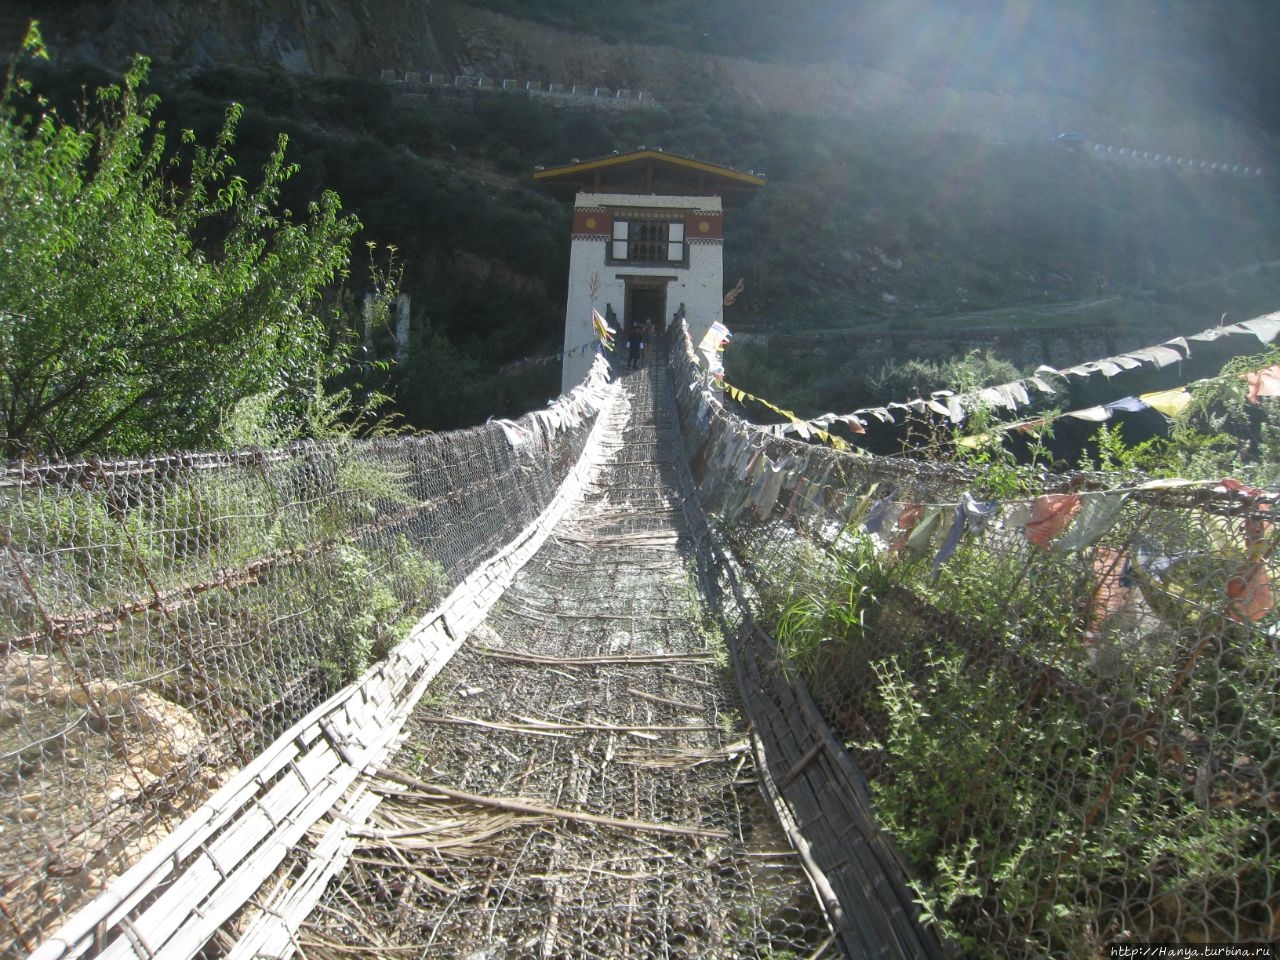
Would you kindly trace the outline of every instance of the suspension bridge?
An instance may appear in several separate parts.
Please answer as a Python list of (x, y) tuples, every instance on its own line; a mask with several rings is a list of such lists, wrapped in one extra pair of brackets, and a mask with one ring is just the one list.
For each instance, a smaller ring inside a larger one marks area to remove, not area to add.
[[(68, 957), (799, 957), (1100, 956), (1112, 941), (1271, 942), (1280, 924), (1277, 656), (1271, 594), (1274, 495), (1242, 485), (1082, 477), (994, 495), (962, 469), (814, 447), (731, 415), (678, 330), (643, 369), (613, 375), (602, 356), (583, 385), (540, 412), (456, 433), (115, 462), (21, 465), (6, 474), (0, 597), (5, 646), (0, 692), (2, 916), (6, 956)], [(793, 629), (798, 609), (809, 612), (812, 636)]]

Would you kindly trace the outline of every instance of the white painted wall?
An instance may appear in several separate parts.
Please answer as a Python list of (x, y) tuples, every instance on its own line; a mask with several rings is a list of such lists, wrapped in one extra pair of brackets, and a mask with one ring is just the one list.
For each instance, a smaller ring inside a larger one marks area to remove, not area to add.
[[(723, 319), (723, 245), (721, 240), (701, 240), (694, 235), (689, 237), (689, 267), (679, 267), (668, 264), (636, 265), (606, 264), (607, 238), (578, 236), (572, 240), (566, 311), (564, 349), (568, 351), (594, 341), (592, 306), (603, 315), (607, 305), (612, 304), (620, 325), (626, 324), (624, 276), (676, 276), (667, 286), (667, 321), (683, 302), (695, 346), (713, 322)], [(677, 209), (720, 214), (720, 197), (682, 197), (579, 193), (574, 208), (643, 207)], [(584, 379), (591, 366), (593, 353), (588, 351), (565, 357), (562, 369), (562, 392), (566, 393)], [(594, 305), (590, 294), (593, 275), (599, 279)], [(618, 349), (626, 349), (619, 336)], [(611, 212), (601, 216), (611, 220)]]
[[(606, 239), (573, 239), (571, 250), (565, 324), (564, 350), (568, 351), (593, 342), (595, 338), (592, 323), (592, 303), (590, 288), (593, 273), (598, 276), (600, 289), (593, 306), (603, 315), (606, 303), (613, 299), (615, 313), (621, 313), (620, 291), (615, 293), (611, 284), (606, 291), (605, 259)], [(561, 393), (567, 393), (585, 378), (593, 360), (594, 351), (587, 351), (563, 358)]]

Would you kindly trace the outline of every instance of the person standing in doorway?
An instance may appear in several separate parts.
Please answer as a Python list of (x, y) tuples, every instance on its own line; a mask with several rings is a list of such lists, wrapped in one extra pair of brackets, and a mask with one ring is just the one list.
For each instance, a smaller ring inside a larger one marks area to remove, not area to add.
[(628, 369), (636, 369), (639, 361), (642, 345), (642, 334), (638, 324), (631, 322), (628, 326)]

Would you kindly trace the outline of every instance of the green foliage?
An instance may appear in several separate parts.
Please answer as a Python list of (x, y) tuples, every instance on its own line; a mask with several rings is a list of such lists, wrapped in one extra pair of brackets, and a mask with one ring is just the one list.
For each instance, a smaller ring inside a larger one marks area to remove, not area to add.
[[(559, 388), (556, 367), (532, 367), (505, 379), (496, 373), (503, 363), (560, 350), (569, 229), (566, 206), (537, 191), (526, 174), (530, 167), (649, 145), (767, 172), (770, 183), (753, 202), (727, 217), (726, 261), (747, 285), (726, 321), (768, 330), (861, 328), (918, 329), (927, 338), (897, 351), (943, 368), (964, 325), (997, 323), (955, 313), (1095, 295), (1099, 275), (1118, 295), (1163, 284), (1176, 300), (1166, 308), (1130, 297), (1117, 303), (1109, 322), (1153, 321), (1188, 327), (1229, 309), (1236, 318), (1273, 308), (1277, 271), (1258, 271), (1216, 285), (1184, 290), (1188, 282), (1277, 255), (1274, 198), (1259, 184), (1225, 178), (1142, 174), (1045, 144), (1001, 145), (959, 133), (917, 133), (895, 124), (766, 112), (697, 93), (698, 75), (686, 77), (681, 100), (646, 110), (564, 109), (518, 93), (396, 97), (389, 86), (354, 79), (301, 77), (228, 66), (183, 72), (157, 65), (154, 84), (165, 95), (155, 114), (216, 142), (228, 98), (246, 104), (236, 132), (242, 168), (267, 164), (283, 130), (302, 169), (280, 186), (280, 203), (299, 210), (326, 185), (336, 190), (365, 225), (366, 237), (401, 249), (413, 311), (410, 356), (389, 371), (360, 372), (354, 379), (396, 396), (397, 407), (415, 427), (441, 429), (519, 413), (543, 402)], [(727, 356), (731, 381), (806, 415), (901, 399), (879, 364), (839, 345), (801, 357), (739, 344)], [(657, 32), (699, 43), (729, 44), (742, 25), (739, 13), (686, 11), (673, 20), (628, 10), (553, 3), (522, 6), (516, 14), (589, 29), (625, 29), (628, 41)], [(38, 71), (67, 112), (82, 76), (60, 69)], [(923, 369), (903, 375), (923, 390), (952, 385)], [(635, 88), (620, 60), (606, 83)], [(353, 262), (350, 282), (361, 289), (366, 268)], [(1027, 315), (1013, 310), (997, 322), (1024, 325)], [(717, 21), (702, 40), (695, 23)]]
[(1043, 652), (1053, 661), (1078, 642), (1082, 613), (1089, 599), (1091, 586), (1068, 556), (1040, 550), (1027, 557), (1014, 552), (995, 552), (972, 543), (963, 543), (934, 577), (922, 577), (911, 584), (914, 590), (978, 635)]
[(1011, 382), (1019, 378), (1021, 373), (1014, 365), (985, 350), (974, 349), (961, 356), (948, 356), (938, 359), (913, 357), (902, 360), (885, 360), (877, 372), (867, 378), (867, 390), (881, 402), (887, 399), (907, 399), (918, 396), (926, 396), (934, 390), (949, 389), (957, 393), (972, 392), (989, 385)]
[[(193, 471), (175, 481), (116, 486), (119, 496), (107, 489), (53, 490), (10, 503), (6, 541), (22, 560), (47, 614), (75, 615), (160, 594), (183, 595), (218, 572), (233, 577), (233, 589), (210, 591), (199, 604), (130, 617), (110, 639), (112, 656), (139, 664), (137, 679), (152, 683), (156, 631), (179, 638), (173, 671), (184, 673), (165, 694), (198, 709), (209, 705), (208, 678), (179, 655), (193, 636), (201, 650), (208, 646), (210, 624), (223, 631), (218, 647), (263, 660), (269, 670), (224, 695), (253, 711), (271, 703), (285, 689), (328, 693), (358, 676), (370, 663), (385, 656), (408, 631), (420, 611), (440, 602), (450, 585), (445, 571), (424, 545), (401, 535), (370, 532), (370, 521), (413, 505), (396, 471), (343, 442), (332, 441), (302, 457), (258, 468)], [(24, 601), (5, 607), (13, 628), (21, 633), (42, 627), (39, 610)]]
[(330, 689), (336, 689), (358, 677), (370, 663), (374, 644), (379, 640), (379, 626), (393, 616), (396, 606), (395, 597), (375, 578), (368, 557), (354, 546), (340, 546), (333, 553), (328, 575), (318, 582), (324, 585), (323, 591), (312, 591), (310, 608), (315, 612), (317, 626), (323, 625), (323, 644), (320, 665), (329, 679)]
[[(1258, 868), (1262, 838), (1250, 817), (1228, 809), (1204, 810), (1144, 756), (1125, 779), (1110, 784), (1107, 777), (1119, 761), (1067, 704), (1055, 701), (1029, 709), (1020, 686), (953, 649), (929, 649), (923, 652), (923, 669), (908, 673), (895, 658), (874, 665), (887, 723), (882, 742), (862, 745), (883, 751), (894, 775), (872, 783), (880, 811), (911, 860), (924, 868), (925, 877), (915, 885), (926, 914), (975, 957), (1007, 957), (1024, 934), (1032, 937), (1016, 955), (1068, 955), (1111, 938), (1105, 929), (1145, 929), (1146, 897), (1135, 895), (1146, 883), (1167, 898), (1204, 896), (1206, 892), (1267, 883)], [(1079, 828), (1092, 800), (1109, 791), (1108, 814), (1082, 835)], [(1074, 851), (1069, 869), (1060, 860), (1063, 851)], [(1176, 939), (1176, 917), (1164, 936)], [(1137, 882), (1128, 898), (1122, 892)]]
[[(1089, 956), (1123, 931), (1154, 940), (1190, 940), (1208, 917), (1240, 915), (1238, 932), (1268, 920), (1257, 908), (1275, 891), (1269, 849), (1275, 842), (1261, 797), (1238, 799), (1239, 782), (1198, 785), (1205, 769), (1217, 769), (1218, 753), (1193, 778), (1194, 764), (1153, 748), (1165, 731), (1200, 731), (1225, 747), (1221, 757), (1271, 758), (1279, 731), (1270, 706), (1275, 669), (1270, 633), (1209, 617), (1152, 632), (1153, 619), (1121, 654), (1122, 670), (1101, 669), (1089, 633), (1097, 582), (1079, 556), (1015, 544), (992, 532), (966, 540), (938, 572), (865, 534), (846, 532), (831, 547), (771, 544), (769, 576), (760, 582), (764, 605), (782, 649), (799, 668), (825, 713), (870, 774), (879, 815), (919, 873), (914, 886), (923, 913), (973, 957)], [(1181, 688), (1151, 735), (1133, 742), (1101, 712), (1135, 709)], [(1217, 563), (1190, 572), (1204, 604), (1223, 604), (1220, 569), (1241, 549), (1223, 527)], [(1193, 627), (1210, 650), (1189, 677), (1179, 670), (1197, 641)], [(1209, 522), (1209, 531), (1183, 530), (1187, 545), (1200, 544), (1222, 525)], [(1129, 516), (1127, 529), (1153, 530), (1149, 511)], [(1168, 550), (1177, 550), (1172, 529), (1160, 528)]]
[(973, 350), (957, 357), (945, 343), (933, 355), (916, 355), (885, 359), (884, 353), (842, 348), (838, 341), (810, 351), (788, 351), (776, 342), (752, 340), (733, 344), (726, 353), (727, 378), (735, 384), (807, 417), (831, 410), (845, 412), (860, 407), (906, 400), (944, 389), (961, 392), (1018, 379), (1022, 375), (1016, 366), (987, 350)]
[[(640, 110), (565, 109), (525, 95), (507, 93), (398, 97), (391, 86), (353, 78), (313, 78), (232, 66), (180, 70), (157, 63), (153, 82), (164, 98), (153, 116), (197, 131), (201, 142), (217, 142), (228, 99), (246, 105), (235, 131), (241, 170), (268, 164), (282, 130), (301, 169), (280, 184), (280, 204), (300, 211), (325, 185), (338, 191), (373, 240), (401, 248), (413, 310), (411, 355), (389, 371), (362, 372), (354, 379), (389, 393), (414, 427), (441, 429), (528, 410), (558, 390), (556, 367), (532, 367), (508, 379), (496, 375), (503, 363), (560, 350), (568, 243), (566, 206), (536, 191), (526, 174), (530, 168), (647, 144), (769, 173), (769, 184), (753, 202), (727, 217), (726, 261), (747, 285), (727, 319), (730, 326), (768, 330), (873, 328), (920, 331), (922, 339), (896, 351), (941, 367), (965, 326), (1028, 325), (1023, 306), (1096, 296), (1100, 276), (1118, 299), (1099, 320), (1121, 326), (1139, 320), (1188, 330), (1229, 310), (1233, 320), (1274, 308), (1280, 270), (1258, 270), (1207, 284), (1199, 280), (1277, 256), (1275, 195), (1262, 182), (1133, 170), (1043, 143), (999, 144), (963, 133), (919, 132), (896, 123), (764, 112), (716, 95), (697, 69), (681, 79), (680, 91), (662, 106)], [(773, 57), (788, 47), (812, 61), (813, 39), (794, 45), (807, 21), (759, 5), (681, 12), (678, 17), (557, 0), (529, 5), (493, 1), (517, 15), (611, 36)], [(731, 381), (806, 415), (903, 398), (860, 351), (833, 346), (802, 357), (738, 344), (727, 355)], [(94, 76), (61, 66), (35, 71), (65, 115), (74, 115), (76, 90)], [(823, 37), (843, 36), (840, 50), (878, 56), (866, 30), (823, 29)], [(598, 82), (635, 88), (623, 57)], [(903, 374), (923, 390), (951, 385), (922, 370)], [(957, 315), (996, 308), (1009, 311), (998, 318)], [(352, 263), (351, 284), (364, 285), (364, 264)], [(1139, 296), (1143, 290), (1167, 294), (1167, 306)], [(950, 67), (949, 84), (977, 80)], [(290, 405), (299, 394), (285, 391), (276, 402)], [(778, 21), (766, 40), (757, 28)], [(437, 376), (459, 367), (465, 377)], [(743, 46), (744, 25), (756, 39)]]
[(284, 534), (279, 524), (261, 518), (274, 518), (271, 490), (259, 477), (241, 474), (212, 475), (197, 482), (172, 485), (158, 490), (155, 499), (146, 501), (130, 514), (147, 546), (146, 559), (166, 567), (176, 564), (216, 562), (219, 566), (232, 567), (263, 555), (279, 545)]
[(1234, 358), (1225, 365), (1216, 378), (1192, 385), (1190, 403), (1173, 418), (1163, 471), (1174, 470), (1180, 477), (1215, 479), (1228, 475), (1236, 475), (1262, 485), (1274, 483), (1280, 476), (1280, 400), (1265, 397), (1250, 403), (1245, 373), (1280, 363), (1280, 349), (1273, 347), (1264, 353)]
[(1135, 470), (1163, 477), (1214, 480), (1230, 476), (1261, 487), (1280, 482), (1280, 400), (1265, 396), (1249, 402), (1245, 374), (1280, 363), (1280, 349), (1272, 348), (1262, 353), (1234, 358), (1225, 364), (1217, 376), (1190, 385), (1191, 402), (1171, 418), (1168, 435), (1129, 445), (1120, 428), (1103, 425), (1094, 437), (1094, 455), (1083, 458), (1082, 466), (1107, 470)]
[(271, 448), (285, 445), (297, 436), (293, 425), (282, 422), (275, 402), (279, 393), (264, 392), (250, 395), (232, 404), (229, 409), (224, 410), (218, 430), (219, 446), (232, 450), (244, 449), (252, 447)]
[(196, 447), (211, 443), (223, 411), (245, 397), (266, 390), (288, 403), (329, 361), (326, 324), (318, 312), (322, 291), (345, 271), (348, 245), (358, 223), (340, 213), (337, 194), (324, 193), (299, 220), (279, 205), (281, 189), (297, 169), (285, 159), (285, 138), (281, 136), (268, 156), (256, 187), (234, 173), (231, 154), (241, 110), (231, 106), (212, 147), (197, 146), (190, 131), (180, 135), (181, 149), (171, 152), (164, 124), (154, 120), (157, 98), (141, 93), (149, 63), (140, 57), (117, 85), (100, 88), (82, 118), (71, 122), (11, 75), (0, 101), (0, 232), (7, 253), (0, 265), (0, 407), (6, 455), (136, 452), (168, 447)]
[(855, 663), (865, 658), (866, 647), (877, 642), (880, 622), (894, 577), (893, 566), (873, 537), (859, 530), (849, 530), (842, 539), (842, 549), (836, 552), (834, 564), (820, 562), (813, 555), (798, 565), (776, 619), (776, 635), (787, 655), (808, 672), (821, 676), (834, 666), (829, 660), (835, 651)]
[(999, 674), (966, 664), (967, 657), (953, 648), (923, 650), (921, 667), (908, 673), (895, 658), (874, 665), (886, 720), (884, 741), (873, 745), (892, 759), (893, 778), (873, 783), (879, 810), (906, 853), (927, 875), (917, 886), (927, 919), (937, 923), (973, 957), (1008, 956), (1010, 933), (1036, 928), (1037, 936), (1060, 949), (1089, 941), (1089, 908), (1071, 895), (1083, 885), (1068, 877), (1056, 902), (1064, 907), (1045, 922), (1034, 920), (1037, 895), (1053, 875), (1054, 859), (1042, 854), (1070, 843), (1072, 819), (1062, 814), (1059, 784), (1080, 785), (1080, 779), (1100, 781), (1099, 757), (1080, 746), (1087, 742), (1082, 723), (1065, 710), (1052, 708), (1021, 729), (1022, 692)]
[(374, 661), (386, 655), (399, 641), (412, 623), (404, 614), (428, 607), (442, 598), (447, 582), (441, 566), (401, 537), (388, 547), (366, 548), (349, 543), (338, 544), (299, 585), (304, 603), (302, 615), (319, 642), (319, 666), (326, 678), (328, 693), (358, 678)]

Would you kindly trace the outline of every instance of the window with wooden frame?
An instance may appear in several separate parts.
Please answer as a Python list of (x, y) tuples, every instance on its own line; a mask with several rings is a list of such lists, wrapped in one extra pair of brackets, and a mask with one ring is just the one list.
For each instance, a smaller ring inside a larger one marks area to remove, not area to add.
[(684, 222), (659, 219), (614, 219), (609, 251), (609, 259), (614, 262), (663, 264), (687, 264), (687, 247)]

